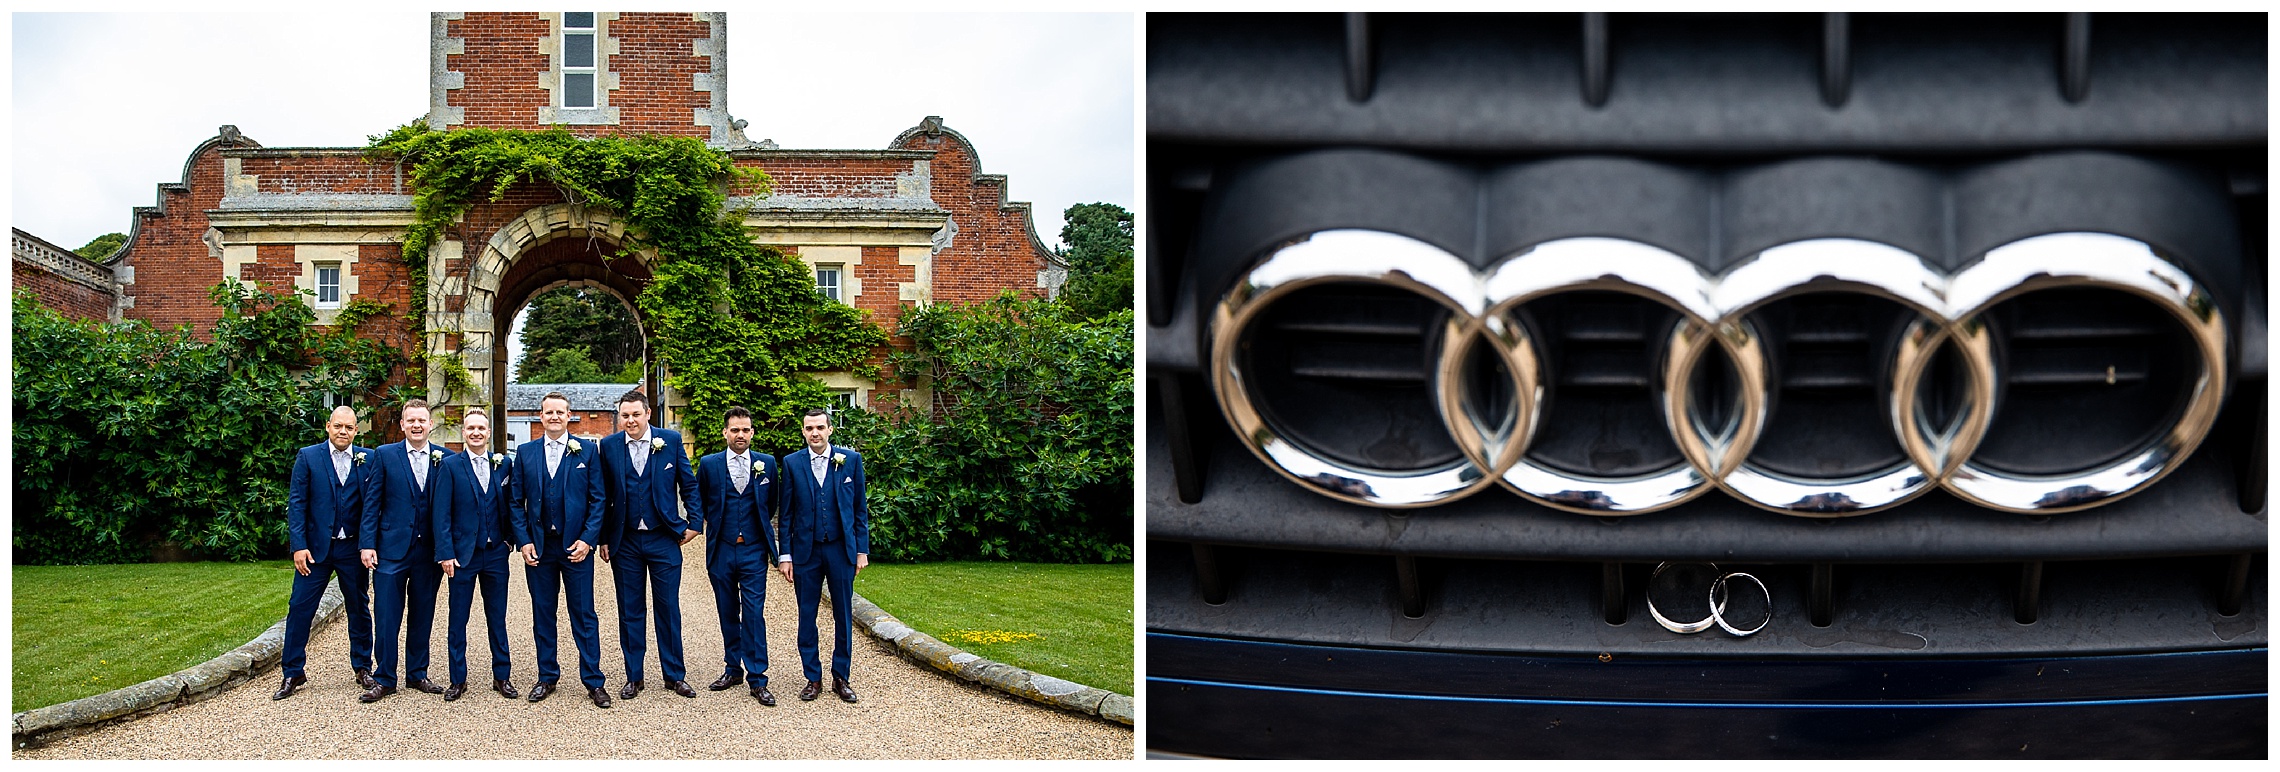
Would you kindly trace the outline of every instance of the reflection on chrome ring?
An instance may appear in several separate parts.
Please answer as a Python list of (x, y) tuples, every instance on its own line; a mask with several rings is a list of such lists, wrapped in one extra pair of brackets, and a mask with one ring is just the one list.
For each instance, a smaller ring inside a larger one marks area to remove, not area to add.
[[(1422, 507), (1454, 501), (1498, 483), (1546, 506), (1591, 515), (1628, 515), (1664, 510), (1716, 488), (1770, 511), (1809, 517), (1851, 516), (1891, 508), (1938, 486), (1985, 507), (2040, 514), (2096, 507), (2142, 490), (2172, 470), (2197, 446), (2213, 422), (2225, 388), (2225, 323), (2211, 296), (2147, 243), (2106, 233), (2058, 233), (2012, 241), (1950, 276), (1897, 247), (1854, 239), (1815, 239), (1770, 247), (1718, 277), (1659, 247), (1615, 238), (1572, 238), (1546, 242), (1501, 260), (1484, 274), (1444, 249), (1401, 235), (1363, 229), (1316, 232), (1272, 251), (1221, 300), (1211, 316), (1211, 379), (1223, 411), (1246, 445), (1280, 473), (1328, 497), (1379, 507)], [(2027, 292), (2064, 287), (2116, 289), (2153, 302), (2178, 322), (2195, 344), (2200, 367), (2181, 415), (2156, 441), (2109, 465), (2059, 475), (2015, 476), (1970, 463), (1994, 416), (2000, 380), (1983, 314), (1998, 304)], [(1332, 459), (1293, 440), (1266, 418), (1240, 355), (1248, 326), (1276, 301), (1306, 287), (1335, 283), (1385, 285), (1423, 296), (1448, 311), (1429, 391), (1461, 459), (1429, 469), (1374, 469)], [(1777, 473), (1747, 462), (1768, 416), (1770, 365), (1749, 315), (1783, 298), (1823, 292), (1854, 293), (1896, 303), (1917, 315), (1901, 335), (1887, 386), (1889, 419), (1907, 460), (1865, 476), (1820, 480)], [(1537, 345), (1513, 313), (1525, 303), (1557, 293), (1608, 290), (1646, 299), (1673, 310), (1681, 319), (1668, 334), (1658, 390), (1659, 407), (1684, 461), (1637, 477), (1599, 478), (1558, 471), (1525, 458), (1548, 377)], [(1942, 349), (1958, 353), (1966, 386), (1956, 417), (1937, 427), (1917, 400), (1917, 387)], [(1689, 382), (1713, 349), (1732, 365), (1741, 389), (1733, 415), (1705, 417), (1693, 406)], [(1492, 419), (1479, 413), (1465, 389), (1464, 367), (1481, 344), (1503, 368), (1513, 401)]]

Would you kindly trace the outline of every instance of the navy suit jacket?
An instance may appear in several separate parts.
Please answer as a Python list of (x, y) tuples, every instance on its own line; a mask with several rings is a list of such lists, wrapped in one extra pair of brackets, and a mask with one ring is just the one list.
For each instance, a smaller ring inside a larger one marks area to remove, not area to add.
[[(308, 550), (314, 563), (333, 559), (329, 552), (333, 534), (344, 527), (353, 538), (361, 538), (364, 488), (369, 475), (370, 449), (351, 445), (351, 463), (345, 489), (335, 496), (336, 485), (328, 442), (321, 442), (297, 451), (289, 489), (288, 523), (290, 552)], [(355, 454), (365, 454), (366, 463), (356, 463)]]
[[(421, 490), (411, 468), (406, 444), (398, 441), (376, 449), (365, 466), (371, 469), (367, 482), (359, 548), (376, 550), (381, 560), (403, 560), (409, 555), (415, 532), (428, 530), (432, 522), (433, 495), (441, 476), (437, 471), (439, 465), (431, 460), (426, 491)], [(429, 450), (444, 450), (441, 446), (430, 442)]]
[[(583, 541), (590, 546), (598, 545), (602, 527), (605, 499), (598, 449), (595, 441), (568, 437), (583, 448), (575, 454), (565, 448), (556, 477), (560, 478), (565, 496), (563, 535), (565, 548), (573, 541)], [(546, 486), (547, 470), (544, 435), (519, 447), (513, 468), (516, 474), (511, 486), (510, 507), (512, 533), (517, 546), (537, 544), (545, 532), (540, 498)], [(541, 555), (542, 560), (563, 557)]]
[(782, 457), (783, 515), (779, 520), (778, 546), (797, 562), (813, 544), (804, 534), (809, 527), (809, 503), (825, 495), (834, 496), (837, 503), (842, 533), (839, 543), (846, 548), (848, 562), (854, 562), (856, 554), (869, 554), (867, 487), (860, 453), (833, 444), (829, 449), (833, 455), (844, 455), (845, 463), (836, 466), (828, 462), (824, 487), (818, 487), (811, 470), (812, 452), (805, 447)]
[[(726, 538), (726, 498), (734, 490), (728, 469), (726, 450), (701, 457), (696, 477), (705, 532), (711, 534), (705, 546), (705, 557), (708, 567), (716, 562), (719, 548)], [(771, 519), (776, 515), (784, 486), (778, 460), (765, 452), (750, 452), (753, 465), (747, 490), (754, 496), (759, 507), (759, 536), (767, 545), (768, 562), (774, 564), (780, 554)]]
[[(650, 522), (651, 529), (668, 529), (677, 542), (685, 530), (703, 530), (702, 521), (689, 519), (700, 512), (694, 472), (686, 457), (681, 435), (675, 431), (652, 426), (648, 429), (652, 439), (664, 440), (664, 448), (650, 451), (643, 473), (649, 480), (650, 497), (665, 522)], [(620, 431), (601, 440), (602, 478), (607, 500), (602, 531), (602, 544), (615, 545), (633, 530), (639, 520), (626, 491), (627, 476), (632, 464), (626, 433)]]
[(511, 495), (512, 461), (492, 464), (489, 469), (489, 494), (478, 487), (474, 464), (466, 452), (451, 453), (440, 465), (442, 489), (436, 491), (434, 512), (435, 556), (438, 562), (455, 559), (462, 568), (471, 567), (476, 550), (481, 546), (481, 525), (485, 517), (494, 523), (495, 539), (503, 543), (514, 539), (508, 501)]

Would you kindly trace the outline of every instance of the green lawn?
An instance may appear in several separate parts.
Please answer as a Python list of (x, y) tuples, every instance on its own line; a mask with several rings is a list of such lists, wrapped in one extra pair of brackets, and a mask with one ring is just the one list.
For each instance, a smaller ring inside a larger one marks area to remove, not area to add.
[(1133, 564), (1093, 565), (975, 562), (871, 564), (856, 580), (855, 591), (912, 627), (979, 656), (1040, 673), (1127, 695), (1133, 694)]
[(185, 563), (79, 566), (13, 566), (13, 668), (12, 711), (21, 711), (101, 693), (200, 664), (253, 639), (284, 615), (292, 577), (291, 562)]

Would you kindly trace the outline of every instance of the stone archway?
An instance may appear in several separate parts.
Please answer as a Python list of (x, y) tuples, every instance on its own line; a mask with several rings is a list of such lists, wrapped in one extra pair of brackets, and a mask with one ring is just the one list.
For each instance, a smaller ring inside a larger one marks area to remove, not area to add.
[[(430, 307), (445, 310), (430, 313), (429, 358), (456, 356), (474, 377), (476, 392), (448, 402), (461, 407), (481, 405), (500, 415), (510, 374), (506, 343), (515, 316), (537, 294), (557, 287), (579, 285), (598, 287), (626, 303), (643, 329), (644, 389), (660, 405), (659, 425), (670, 425), (676, 398), (664, 389), (665, 370), (658, 363), (648, 330), (654, 329), (632, 301), (648, 283), (656, 255), (647, 250), (630, 259), (610, 259), (625, 241), (625, 224), (606, 211), (569, 204), (553, 204), (532, 208), (496, 229), (463, 274), (445, 275), (441, 268), (466, 253), (463, 243), (444, 241), (436, 251), (430, 282)], [(445, 402), (445, 379), (439, 368), (429, 367), (427, 389), (431, 402)], [(438, 439), (456, 441), (456, 430)]]

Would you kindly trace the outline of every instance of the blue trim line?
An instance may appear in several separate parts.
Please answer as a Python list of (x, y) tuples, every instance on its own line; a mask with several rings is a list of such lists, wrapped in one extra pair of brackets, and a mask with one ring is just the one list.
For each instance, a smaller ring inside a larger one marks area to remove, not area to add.
[(1820, 709), (1898, 710), (1903, 709), (1953, 709), (2102, 706), (2175, 703), (2267, 698), (2267, 693), (2146, 698), (2076, 700), (2037, 702), (1995, 702), (1793, 703), (1557, 700), (1551, 699), (1408, 694), (1275, 686), (1161, 677), (1149, 677), (1147, 682), (1316, 695), (1429, 701), (1601, 707), (1712, 708), (1777, 710)]
[[(1234, 645), (1278, 648), (1343, 649), (1409, 655), (1413, 654), (1498, 657), (1553, 658), (1562, 655), (1557, 652), (1412, 649), (1292, 640), (1264, 640), (1164, 632), (1147, 632), (1146, 637), (1182, 640), (1218, 645)], [(2133, 653), (2058, 653), (2004, 656), (1988, 654), (1954, 656), (1901, 658), (1865, 655), (1844, 660), (1851, 662), (1956, 662), (2024, 661), (2051, 662), (2078, 660), (2108, 660), (2120, 658), (2164, 658), (2220, 655), (2268, 651), (2265, 645), (2245, 648)], [(1806, 661), (1788, 654), (1779, 659), (1750, 660), (1759, 663)], [(1697, 658), (1684, 655), (1656, 654), (1652, 656), (1668, 660)], [(1710, 657), (1698, 657), (1705, 662)]]

